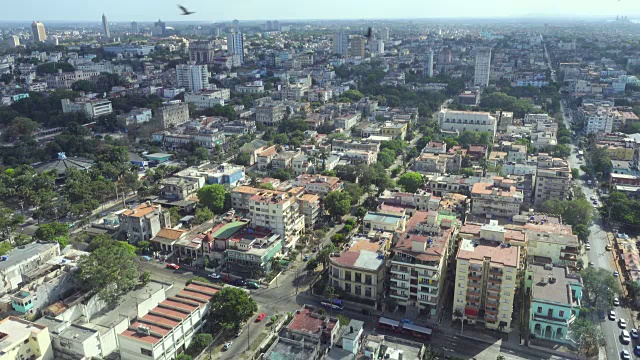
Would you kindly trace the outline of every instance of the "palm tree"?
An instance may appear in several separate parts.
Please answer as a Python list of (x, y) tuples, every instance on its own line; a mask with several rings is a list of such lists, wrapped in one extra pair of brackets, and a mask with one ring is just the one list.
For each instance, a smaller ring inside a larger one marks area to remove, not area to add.
[(322, 161), (322, 171), (325, 171), (326, 169), (326, 161), (328, 157), (328, 155), (325, 149), (323, 149), (320, 154), (320, 158)]

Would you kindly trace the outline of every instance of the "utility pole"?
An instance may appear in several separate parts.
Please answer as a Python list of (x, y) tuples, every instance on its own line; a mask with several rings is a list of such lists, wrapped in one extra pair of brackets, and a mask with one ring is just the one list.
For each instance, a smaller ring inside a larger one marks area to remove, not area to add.
[(247, 325), (247, 351), (249, 351), (250, 347), (250, 329), (249, 327), (250, 323), (248, 320)]

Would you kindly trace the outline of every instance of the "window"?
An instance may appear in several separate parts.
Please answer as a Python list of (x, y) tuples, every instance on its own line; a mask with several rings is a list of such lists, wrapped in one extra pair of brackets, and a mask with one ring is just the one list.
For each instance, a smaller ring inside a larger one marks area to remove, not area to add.
[(506, 276), (506, 280), (512, 280), (512, 276)]
[(365, 290), (365, 297), (370, 298), (372, 297), (372, 288), (370, 287), (366, 287)]
[(564, 317), (564, 311), (560, 310), (562, 311), (559, 311), (559, 317), (562, 317), (560, 318)]
[(542, 313), (542, 307), (538, 307), (537, 310), (538, 313)]
[(152, 351), (144, 348), (141, 348), (141, 354), (147, 356), (151, 356), (149, 357), (153, 356), (153, 355)]

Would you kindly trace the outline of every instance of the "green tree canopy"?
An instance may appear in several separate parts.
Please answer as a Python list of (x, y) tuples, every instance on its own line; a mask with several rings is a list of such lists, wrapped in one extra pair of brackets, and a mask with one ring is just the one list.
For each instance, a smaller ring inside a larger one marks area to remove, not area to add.
[(247, 292), (242, 289), (234, 287), (223, 287), (221, 290), (215, 293), (210, 302), (210, 317), (212, 322), (226, 328), (230, 329), (239, 327), (241, 323), (249, 319), (258, 309), (256, 302), (249, 296)]
[(420, 187), (423, 183), (423, 179), (421, 174), (417, 172), (407, 172), (402, 175), (398, 181), (398, 184), (402, 186), (403, 190), (410, 193), (415, 193)]
[(332, 191), (327, 194), (324, 200), (324, 205), (325, 209), (331, 216), (335, 218), (339, 218), (349, 213), (351, 206), (351, 196), (347, 192), (337, 191)]
[(609, 270), (600, 268), (588, 268), (583, 270), (580, 274), (583, 280), (584, 289), (588, 303), (599, 311), (605, 311), (609, 310), (610, 305), (616, 295), (621, 293), (621, 287), (619, 282), (615, 278)]
[(131, 245), (117, 241), (103, 241), (91, 254), (82, 256), (78, 262), (78, 276), (85, 286), (91, 291), (97, 292), (100, 298), (108, 303), (115, 303), (124, 295), (135, 287), (139, 279), (139, 275), (138, 265), (135, 253), (135, 248)]
[(593, 212), (593, 208), (590, 202), (582, 197), (571, 200), (548, 200), (542, 204), (542, 211), (552, 214), (562, 216), (563, 222), (569, 225), (573, 225), (582, 224), (587, 225), (591, 223)]
[(227, 206), (229, 202), (228, 198), (230, 196), (228, 192), (223, 185), (217, 184), (210, 185), (206, 185), (199, 189), (197, 193), (198, 198), (200, 203), (201, 204), (207, 207), (216, 214), (222, 214), (227, 210)]
[(63, 223), (59, 223), (55, 222), (41, 225), (34, 233), (34, 239), (38, 240), (49, 241), (53, 241), (57, 237), (63, 237), (68, 238), (70, 233), (68, 225)]

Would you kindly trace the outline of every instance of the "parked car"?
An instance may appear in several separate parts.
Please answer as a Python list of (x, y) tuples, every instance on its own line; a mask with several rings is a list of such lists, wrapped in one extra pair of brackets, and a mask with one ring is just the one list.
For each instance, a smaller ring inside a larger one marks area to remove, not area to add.
[(313, 254), (314, 253), (318, 251), (318, 247), (314, 247), (312, 250)]
[(257, 322), (259, 322), (263, 320), (266, 316), (266, 314), (265, 313), (261, 313), (257, 316), (256, 321)]
[(626, 321), (622, 318), (621, 317), (618, 321), (618, 324), (620, 328), (625, 329), (626, 327)]
[(621, 331), (620, 340), (622, 344), (629, 344), (631, 340), (630, 336), (628, 331), (624, 330)]
[(635, 346), (634, 349), (634, 353), (636, 356), (640, 356), (640, 346)]
[(231, 346), (233, 342), (229, 341), (230, 342), (226, 342), (223, 347), (224, 350), (228, 350)]
[(242, 279), (235, 279), (234, 281), (233, 279), (232, 285), (239, 286), (244, 286), (246, 285), (246, 281)]
[(212, 273), (207, 276), (210, 278), (214, 279), (218, 280), (216, 279), (221, 279), (221, 275), (214, 273)]
[(585, 248), (588, 252), (591, 248), (590, 244), (585, 244)]
[(640, 337), (638, 330), (634, 328), (635, 329), (631, 329), (630, 333), (632, 338), (635, 339), (639, 339)]
[(178, 265), (174, 263), (169, 263), (165, 266), (168, 268), (172, 269), (177, 270), (179, 269), (179, 265)]
[(306, 261), (304, 262), (309, 261), (310, 257), (311, 256), (308, 255), (304, 256), (304, 261)]
[(235, 335), (237, 337), (238, 337), (242, 334), (243, 330), (241, 327), (240, 329), (238, 329)]
[(611, 245), (606, 245), (605, 249), (608, 251), (611, 251), (612, 249)]
[(613, 276), (617, 278), (618, 276), (619, 278), (619, 272), (618, 271), (614, 271), (613, 274)]
[(616, 296), (613, 301), (613, 305), (615, 306), (619, 306), (620, 304), (619, 300)]
[(595, 266), (593, 262), (589, 262), (588, 265), (590, 267), (594, 267)]
[(615, 311), (611, 310), (608, 314), (608, 316), (609, 320), (614, 321), (616, 320), (616, 315)]
[(622, 350), (620, 354), (622, 360), (630, 360), (630, 356), (629, 351), (625, 349), (626, 350)]
[(254, 282), (247, 282), (247, 283), (246, 287), (252, 289), (259, 289), (260, 287), (260, 285), (258, 283)]

